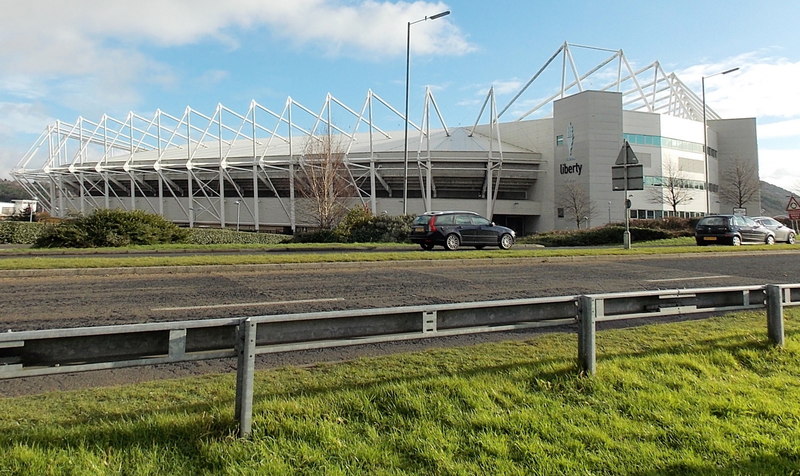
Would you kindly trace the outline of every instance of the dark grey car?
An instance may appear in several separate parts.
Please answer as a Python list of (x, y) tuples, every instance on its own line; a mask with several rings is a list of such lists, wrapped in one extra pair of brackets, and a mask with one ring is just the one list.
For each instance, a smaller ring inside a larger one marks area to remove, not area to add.
[(770, 217), (754, 217), (753, 219), (770, 230), (775, 234), (775, 240), (779, 242), (785, 242), (789, 244), (795, 244), (797, 231)]
[(728, 244), (736, 246), (746, 243), (766, 244), (771, 245), (775, 243), (775, 233), (748, 217), (736, 215), (710, 215), (699, 219), (695, 229), (695, 236), (697, 245), (702, 246), (710, 244)]
[(515, 242), (515, 232), (510, 228), (499, 226), (474, 212), (466, 211), (430, 211), (416, 217), (412, 224), (409, 239), (426, 250), (430, 250), (436, 245), (440, 245), (449, 250), (456, 250), (462, 245), (473, 246), (479, 250), (487, 246), (497, 246), (503, 249), (509, 249)]

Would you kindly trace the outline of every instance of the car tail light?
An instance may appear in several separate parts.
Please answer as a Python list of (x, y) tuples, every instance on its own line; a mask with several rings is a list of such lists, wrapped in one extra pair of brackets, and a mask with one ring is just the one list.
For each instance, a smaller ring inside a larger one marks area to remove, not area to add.
[(433, 216), (429, 222), (428, 227), (429, 225), (429, 231), (431, 232), (435, 232), (437, 229), (435, 225), (436, 217), (437, 216)]

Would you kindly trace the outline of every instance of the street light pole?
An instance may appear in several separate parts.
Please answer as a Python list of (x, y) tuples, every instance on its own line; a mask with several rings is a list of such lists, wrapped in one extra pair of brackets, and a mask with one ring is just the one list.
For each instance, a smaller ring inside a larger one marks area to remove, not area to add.
[(237, 207), (237, 225), (236, 230), (237, 232), (240, 231), (240, 206), (241, 202), (240, 200), (236, 200), (235, 203)]
[(701, 78), (702, 98), (703, 126), (704, 140), (703, 144), (704, 154), (705, 176), (705, 183), (706, 201), (707, 209), (706, 214), (711, 214), (711, 206), (709, 174), (709, 161), (708, 148), (706, 103), (705, 94), (705, 79), (720, 75), (728, 74), (736, 71), (741, 68), (737, 67), (731, 69), (713, 74), (708, 76), (704, 76)]
[(408, 130), (409, 122), (408, 118), (409, 112), (410, 67), (410, 39), (411, 25), (428, 20), (434, 20), (450, 14), (449, 10), (431, 16), (427, 16), (421, 19), (407, 23), (407, 44), (406, 67), (405, 97), (404, 132), (404, 162), (403, 185), (403, 215), (407, 215), (408, 207), (407, 208), (408, 194)]

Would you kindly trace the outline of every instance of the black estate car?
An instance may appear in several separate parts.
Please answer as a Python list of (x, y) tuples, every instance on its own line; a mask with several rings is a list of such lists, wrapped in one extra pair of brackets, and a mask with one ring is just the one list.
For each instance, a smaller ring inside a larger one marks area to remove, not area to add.
[(775, 243), (775, 233), (749, 217), (736, 215), (709, 215), (700, 219), (696, 225), (695, 236), (697, 245), (701, 246), (711, 244), (727, 244), (738, 246), (744, 243), (754, 243), (771, 245)]
[(515, 231), (509, 228), (497, 225), (476, 213), (467, 211), (430, 211), (416, 217), (411, 226), (410, 241), (419, 244), (424, 250), (430, 250), (436, 245), (440, 245), (449, 250), (456, 250), (462, 245), (473, 246), (479, 250), (487, 246), (497, 246), (503, 249), (509, 249), (515, 242)]

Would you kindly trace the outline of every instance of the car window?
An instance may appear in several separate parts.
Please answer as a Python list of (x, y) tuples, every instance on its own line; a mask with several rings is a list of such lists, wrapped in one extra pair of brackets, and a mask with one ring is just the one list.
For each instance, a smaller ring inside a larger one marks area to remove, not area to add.
[(740, 216), (734, 216), (733, 219), (733, 223), (737, 226), (747, 226), (746, 223), (746, 221)]
[(456, 224), (459, 225), (470, 225), (472, 224), (472, 220), (470, 216), (466, 215), (456, 215)]
[(765, 219), (758, 220), (763, 224), (767, 226), (778, 226), (781, 224), (780, 223), (773, 219), (769, 218), (765, 218)]
[(754, 220), (748, 217), (741, 217), (747, 226), (759, 226)]
[(491, 222), (487, 219), (483, 217), (473, 217), (473, 223), (476, 225), (487, 226), (491, 225)]
[(422, 225), (427, 224), (430, 218), (430, 216), (426, 215), (422, 215), (415, 218), (412, 224), (415, 225)]
[(724, 217), (707, 217), (702, 219), (699, 223), (700, 225), (709, 226), (722, 226), (726, 224), (726, 221)]
[(453, 225), (455, 216), (453, 215), (442, 215), (437, 218), (436, 223), (438, 225)]

